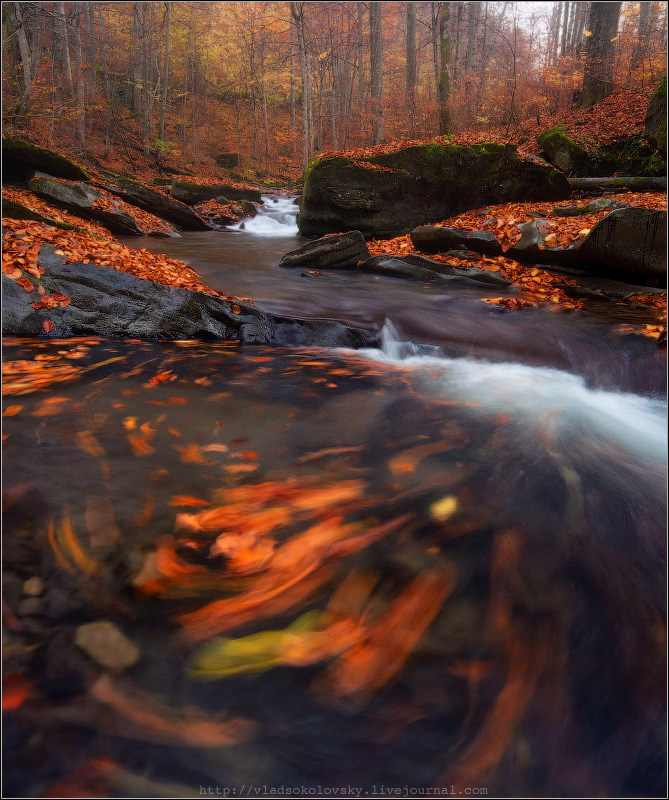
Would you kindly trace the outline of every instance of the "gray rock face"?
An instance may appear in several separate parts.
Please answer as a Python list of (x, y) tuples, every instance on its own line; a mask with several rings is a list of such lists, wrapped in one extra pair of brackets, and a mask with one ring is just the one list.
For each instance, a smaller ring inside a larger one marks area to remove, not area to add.
[(316, 268), (337, 268), (342, 269), (354, 267), (357, 263), (370, 257), (370, 253), (365, 241), (364, 237), (360, 231), (352, 231), (337, 235), (324, 237), (306, 244), (284, 255), (279, 263), (281, 267), (299, 267), (308, 266)]
[(170, 193), (172, 197), (190, 206), (222, 195), (231, 200), (248, 200), (256, 202), (262, 202), (261, 191), (254, 189), (239, 189), (230, 185), (222, 184), (209, 186), (174, 180), (173, 178)]
[(650, 144), (662, 153), (665, 159), (667, 154), (667, 81), (666, 74), (653, 94), (649, 103), (645, 120), (644, 137)]
[(565, 249), (555, 248), (545, 244), (545, 238), (550, 233), (546, 220), (540, 219), (518, 225), (521, 235), (521, 239), (504, 253), (506, 257), (520, 262), (543, 263), (550, 265), (570, 265), (575, 262), (580, 245), (580, 242)]
[(438, 221), (457, 213), (486, 205), (517, 201), (539, 201), (567, 199), (570, 195), (569, 185), (563, 174), (547, 165), (519, 159), (515, 146), (489, 143), (467, 147), (426, 143), (390, 153), (376, 155), (363, 160), (340, 156), (312, 160), (307, 168), (297, 223), (303, 235), (319, 235), (357, 229), (366, 237), (387, 237), (405, 233), (420, 225)]
[(113, 269), (81, 264), (63, 264), (62, 259), (54, 254), (52, 245), (43, 245), (38, 260), (45, 271), (42, 282), (50, 292), (57, 291), (72, 298), (71, 304), (64, 309), (36, 310), (32, 308), (36, 293), (27, 294), (24, 289), (3, 275), (3, 334), (33, 336), (43, 334), (43, 323), (47, 318), (53, 322), (52, 336), (68, 336), (91, 335), (155, 339), (210, 338), (256, 342), (265, 342), (271, 339), (271, 323), (265, 314), (251, 307), (240, 304), (241, 314), (234, 313), (233, 304), (216, 297), (146, 281)]
[(667, 211), (662, 211), (631, 207), (613, 211), (594, 226), (581, 244), (578, 253), (583, 260), (605, 269), (610, 268), (648, 279), (666, 281), (667, 269)]
[(129, 203), (137, 206), (161, 218), (170, 222), (184, 230), (209, 230), (210, 226), (187, 205), (174, 199), (167, 197), (161, 193), (136, 182), (117, 176), (107, 176), (110, 185), (104, 186), (107, 190)]
[(57, 177), (85, 182), (90, 177), (86, 171), (69, 159), (48, 149), (37, 146), (20, 138), (8, 135), (3, 137), (2, 150), (3, 173), (8, 166), (11, 170), (10, 162), (18, 162), (26, 166)]
[(130, 215), (120, 210), (102, 210), (93, 208), (93, 202), (103, 196), (89, 185), (84, 183), (72, 182), (62, 183), (50, 178), (38, 178), (31, 181), (29, 185), (30, 190), (39, 196), (67, 209), (79, 216), (97, 221), (113, 233), (124, 235), (143, 235), (144, 232)]
[(495, 256), (502, 255), (502, 247), (492, 232), (475, 231), (446, 227), (438, 227), (431, 225), (425, 225), (414, 229), (410, 234), (413, 245), (422, 252), (433, 253), (444, 252), (453, 249), (464, 248), (481, 253)]
[(609, 209), (613, 210), (621, 208), (630, 208), (629, 204), (609, 198), (599, 198), (581, 207), (573, 205), (554, 207), (551, 211), (551, 215), (566, 217), (583, 215)]

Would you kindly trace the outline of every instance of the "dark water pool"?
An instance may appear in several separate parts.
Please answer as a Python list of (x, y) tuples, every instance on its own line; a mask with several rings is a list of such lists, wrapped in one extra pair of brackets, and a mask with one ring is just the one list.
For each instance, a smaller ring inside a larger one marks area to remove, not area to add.
[[(491, 796), (665, 796), (665, 559), (666, 407), (662, 398), (664, 360), (648, 342), (615, 333), (617, 322), (590, 313), (495, 315), (479, 301), (479, 290), (447, 292), (384, 278), (302, 278), (273, 266), (293, 242), (229, 233), (192, 234), (150, 245), (190, 261), (206, 280), (273, 310), (367, 321), (365, 307), (384, 333), (382, 350), (356, 351), (195, 343), (115, 342), (93, 339), (5, 342), (4, 493), (4, 794), (8, 796), (180, 797), (185, 796), (401, 796), (469, 793)], [(92, 629), (101, 637), (101, 653), (90, 655)]]

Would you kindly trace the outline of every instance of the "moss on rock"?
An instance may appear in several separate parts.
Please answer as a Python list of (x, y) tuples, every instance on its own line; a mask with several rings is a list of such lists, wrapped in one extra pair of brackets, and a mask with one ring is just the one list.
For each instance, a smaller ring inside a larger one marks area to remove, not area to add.
[[(407, 232), (418, 225), (436, 221), (456, 213), (483, 205), (516, 201), (562, 199), (569, 197), (570, 191), (565, 176), (548, 166), (520, 160), (515, 145), (488, 143), (469, 146), (460, 146), (430, 142), (387, 153), (383, 153), (355, 162), (344, 156), (311, 159), (307, 167), (297, 224), (304, 235), (319, 235), (355, 229), (361, 230), (365, 236), (391, 236)], [(384, 170), (369, 168), (364, 162), (384, 167)]]
[(66, 179), (88, 181), (91, 177), (85, 170), (73, 161), (48, 149), (40, 147), (18, 137), (7, 135), (3, 137), (2, 149), (3, 172), (5, 168), (5, 160), (20, 162), (47, 174)]
[(549, 162), (566, 174), (582, 176), (588, 174), (590, 158), (587, 151), (569, 137), (564, 124), (560, 124), (542, 133), (537, 139), (537, 143), (547, 155)]
[(667, 80), (665, 76), (660, 83), (654, 92), (650, 100), (645, 120), (644, 137), (650, 145), (661, 152), (666, 160), (667, 150)]

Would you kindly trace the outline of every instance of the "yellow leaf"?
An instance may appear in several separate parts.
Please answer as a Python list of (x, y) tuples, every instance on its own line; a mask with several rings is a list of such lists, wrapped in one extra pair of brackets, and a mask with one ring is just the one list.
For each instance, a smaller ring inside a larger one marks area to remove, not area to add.
[(453, 515), (457, 509), (458, 505), (457, 497), (449, 495), (433, 503), (430, 507), (430, 514), (433, 519), (443, 522)]
[(583, 33), (584, 36), (588, 37), (592, 36), (592, 32), (587, 30), (584, 30)]

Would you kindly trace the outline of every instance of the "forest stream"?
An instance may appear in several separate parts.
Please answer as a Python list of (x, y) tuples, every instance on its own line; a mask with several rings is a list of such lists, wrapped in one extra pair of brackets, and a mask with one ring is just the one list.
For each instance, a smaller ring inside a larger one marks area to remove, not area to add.
[[(9, 702), (17, 707), (4, 721), (4, 796), (180, 797), (185, 796), (350, 796), (474, 794), (492, 796), (664, 796), (666, 382), (665, 353), (645, 337), (623, 336), (616, 330), (639, 313), (604, 301), (573, 312), (542, 307), (504, 314), (481, 301), (492, 289), (412, 283), (397, 278), (324, 270), (310, 274), (278, 267), (282, 255), (300, 244), (292, 199), (266, 196), (261, 214), (234, 227), (167, 238), (122, 239), (189, 263), (209, 286), (252, 300), (261, 310), (301, 319), (335, 320), (379, 334), (379, 347), (366, 349), (203, 342), (118, 341), (93, 338), (4, 340), (8, 395), (4, 421), (5, 587), (20, 611), (8, 615), (4, 644)], [(51, 380), (31, 383), (19, 364), (37, 359), (50, 362)]]

